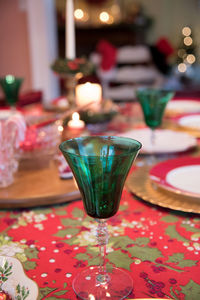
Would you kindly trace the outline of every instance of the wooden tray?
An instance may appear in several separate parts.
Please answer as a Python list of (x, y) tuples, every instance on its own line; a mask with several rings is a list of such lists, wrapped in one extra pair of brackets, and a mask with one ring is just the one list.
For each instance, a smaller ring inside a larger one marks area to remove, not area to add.
[(0, 208), (21, 208), (56, 204), (61, 203), (68, 202), (73, 200), (77, 200), (81, 198), (79, 191), (76, 187), (72, 179), (67, 179), (63, 180), (59, 178), (58, 169), (55, 163), (52, 162), (48, 167), (40, 169), (28, 170), (20, 170), (16, 173), (15, 180), (13, 184), (5, 188), (0, 188)]

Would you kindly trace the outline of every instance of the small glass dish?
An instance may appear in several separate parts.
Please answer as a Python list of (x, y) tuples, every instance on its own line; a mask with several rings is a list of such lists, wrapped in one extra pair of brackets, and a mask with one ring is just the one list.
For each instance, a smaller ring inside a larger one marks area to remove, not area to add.
[(52, 119), (43, 121), (40, 119), (38, 123), (35, 122), (28, 126), (26, 133), (25, 140), (21, 143), (19, 151), (20, 161), (20, 169), (25, 169), (29, 168), (32, 169), (39, 168), (48, 167), (50, 162), (58, 152), (58, 146), (61, 140), (61, 134), (63, 129), (61, 121)]

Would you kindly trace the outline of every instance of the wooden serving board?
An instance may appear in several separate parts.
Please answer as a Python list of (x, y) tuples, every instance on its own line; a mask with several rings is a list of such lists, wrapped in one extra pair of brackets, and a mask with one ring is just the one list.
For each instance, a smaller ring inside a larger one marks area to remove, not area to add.
[(60, 203), (69, 202), (73, 200), (77, 200), (81, 198), (79, 191), (75, 185), (73, 179), (66, 179), (64, 180), (59, 178), (58, 168), (53, 161), (48, 167), (40, 169), (36, 169), (32, 170), (30, 169), (19, 170), (15, 176), (15, 180), (13, 184), (5, 188), (0, 188), (0, 208), (21, 208), (39, 206), (56, 204)]

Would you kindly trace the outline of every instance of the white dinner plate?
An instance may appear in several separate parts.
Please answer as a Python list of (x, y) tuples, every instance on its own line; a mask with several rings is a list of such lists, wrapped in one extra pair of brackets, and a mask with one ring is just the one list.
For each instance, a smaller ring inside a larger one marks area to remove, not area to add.
[(188, 196), (200, 199), (200, 157), (184, 157), (180, 158), (169, 160), (162, 162), (154, 166), (150, 171), (150, 178), (153, 182), (157, 184), (162, 188), (166, 189), (181, 195)]
[(36, 283), (34, 281), (27, 277), (22, 266), (22, 265), (19, 260), (13, 257), (4, 256), (0, 256), (0, 263), (1, 271), (4, 275), (4, 280), (2, 284), (0, 286), (1, 289), (7, 293), (13, 298), (11, 299), (19, 299), (34, 300), (38, 299), (38, 287)]
[(170, 130), (166, 130), (158, 129), (155, 132), (155, 143), (152, 147), (151, 140), (151, 130), (147, 128), (142, 128), (144, 129), (136, 129), (128, 131), (122, 134), (119, 134), (119, 136), (127, 137), (135, 139), (141, 142), (142, 146), (141, 153), (148, 154), (154, 153), (155, 154), (161, 154), (174, 153), (186, 151), (196, 146), (197, 144), (197, 139), (192, 136), (188, 134), (183, 132), (179, 132)]
[(179, 114), (192, 113), (196, 113), (200, 112), (200, 101), (191, 99), (184, 99), (182, 100), (173, 100), (169, 101), (166, 107), (166, 113)]
[(179, 126), (184, 127), (190, 129), (196, 130), (200, 130), (200, 114), (196, 114), (194, 115), (190, 115), (184, 116), (179, 118), (178, 121), (177, 120)]

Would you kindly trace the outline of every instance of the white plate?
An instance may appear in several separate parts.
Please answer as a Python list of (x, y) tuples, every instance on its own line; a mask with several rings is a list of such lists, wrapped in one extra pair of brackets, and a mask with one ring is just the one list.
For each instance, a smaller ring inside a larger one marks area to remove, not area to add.
[(197, 139), (188, 134), (183, 132), (178, 132), (170, 130), (165, 130), (159, 129), (155, 131), (155, 143), (153, 147), (152, 148), (151, 139), (151, 130), (147, 128), (143, 128), (145, 129), (137, 129), (126, 132), (118, 135), (131, 138), (141, 141), (142, 145), (141, 153), (151, 154), (152, 153), (156, 154), (173, 153), (182, 152), (194, 147), (197, 145)]
[(166, 112), (179, 113), (177, 114), (191, 113), (200, 112), (200, 101), (198, 101), (190, 99), (184, 100), (175, 100), (169, 101), (166, 108)]
[(22, 292), (26, 294), (27, 294), (26, 300), (36, 300), (38, 297), (38, 287), (36, 283), (34, 281), (27, 277), (20, 262), (20, 261), (15, 258), (6, 256), (0, 256), (0, 266), (3, 270), (4, 277), (4, 281), (0, 286), (1, 289), (9, 294), (12, 298), (13, 299), (23, 299), (22, 296)]
[(175, 188), (179, 190), (185, 191), (188, 194), (194, 194), (200, 197), (200, 180), (199, 182), (200, 176), (200, 165), (192, 165), (188, 166), (185, 166), (176, 168), (168, 173), (166, 177), (166, 182)]
[(183, 127), (186, 127), (191, 129), (200, 130), (200, 114), (196, 115), (191, 115), (182, 117), (178, 119), (178, 124)]
[(185, 156), (178, 158), (161, 162), (154, 166), (152, 168), (149, 173), (151, 180), (162, 188), (170, 191), (180, 195), (188, 196), (200, 199), (200, 180), (199, 182), (200, 174), (200, 157), (190, 157)]

